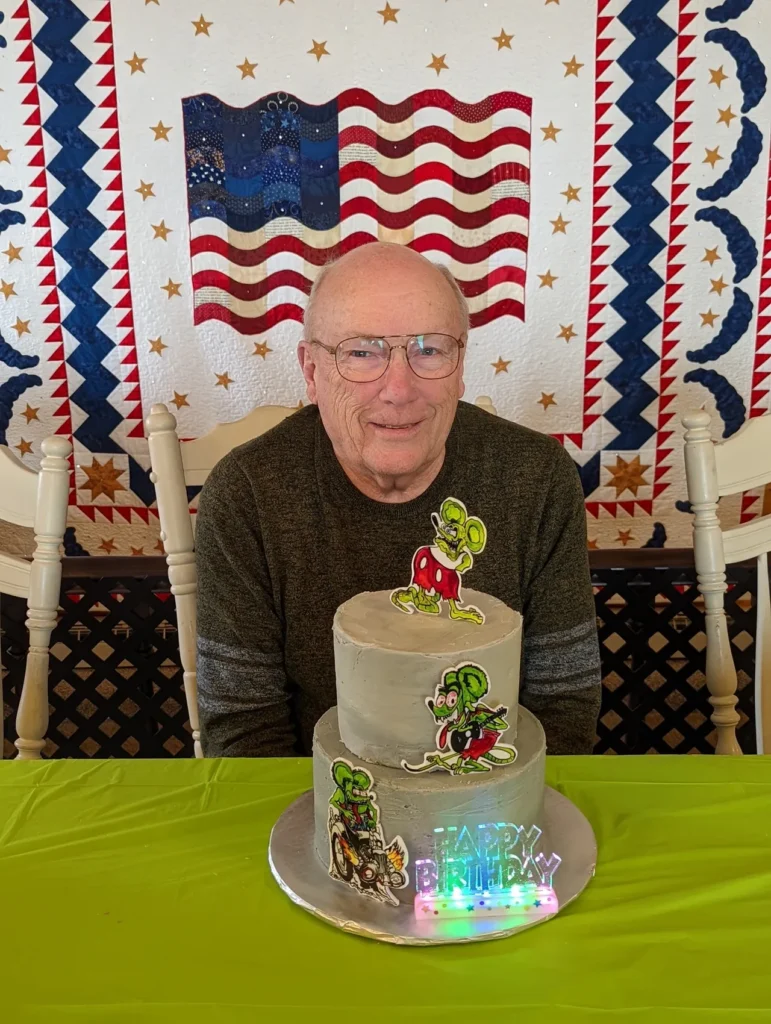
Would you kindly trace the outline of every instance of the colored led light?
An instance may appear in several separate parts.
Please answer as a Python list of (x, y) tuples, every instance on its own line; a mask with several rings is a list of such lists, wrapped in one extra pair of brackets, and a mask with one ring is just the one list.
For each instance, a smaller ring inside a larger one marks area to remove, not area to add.
[(555, 912), (558, 905), (552, 886), (553, 877), (562, 859), (554, 852), (549, 856), (534, 850), (543, 832), (536, 825), (528, 829), (504, 822), (477, 825), (471, 828), (451, 826), (434, 829), (434, 856), (416, 861), (415, 881), (417, 893), (415, 903), (416, 914), (428, 912), (433, 916), (518, 913), (543, 915)]

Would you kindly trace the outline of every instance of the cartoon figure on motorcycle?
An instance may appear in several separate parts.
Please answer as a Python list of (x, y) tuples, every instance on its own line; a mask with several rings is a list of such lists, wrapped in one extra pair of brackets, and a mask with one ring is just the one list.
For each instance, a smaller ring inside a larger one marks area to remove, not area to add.
[(406, 870), (408, 852), (402, 839), (398, 836), (387, 845), (384, 839), (371, 775), (361, 767), (355, 767), (343, 759), (337, 759), (331, 766), (331, 772), (336, 788), (330, 799), (329, 829), (330, 845), (330, 875), (352, 886), (361, 892), (381, 901), (399, 905), (391, 890), (405, 887), (408, 880)]

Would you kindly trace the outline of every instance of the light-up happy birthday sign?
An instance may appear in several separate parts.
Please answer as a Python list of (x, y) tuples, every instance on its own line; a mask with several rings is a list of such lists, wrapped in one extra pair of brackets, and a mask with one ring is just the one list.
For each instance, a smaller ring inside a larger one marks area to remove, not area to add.
[(562, 859), (554, 852), (548, 857), (534, 849), (542, 833), (536, 825), (527, 829), (508, 823), (492, 823), (471, 827), (434, 828), (434, 857), (415, 861), (415, 882), (416, 886), (415, 913), (418, 919), (465, 916), (496, 916), (515, 913), (540, 916), (554, 913), (558, 906), (552, 886), (553, 876)]

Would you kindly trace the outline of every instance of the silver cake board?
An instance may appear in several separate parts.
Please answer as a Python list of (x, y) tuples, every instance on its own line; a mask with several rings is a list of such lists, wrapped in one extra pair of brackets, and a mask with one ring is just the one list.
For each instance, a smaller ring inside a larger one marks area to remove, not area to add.
[(512, 935), (552, 918), (581, 893), (593, 876), (597, 857), (596, 840), (590, 823), (572, 801), (548, 786), (544, 794), (544, 815), (539, 846), (542, 851), (557, 851), (563, 859), (552, 880), (559, 907), (555, 912), (527, 919), (522, 916), (484, 917), (430, 921), (416, 921), (412, 903), (405, 903), (395, 907), (364, 896), (348, 885), (331, 877), (314, 850), (314, 797), (312, 789), (299, 797), (281, 816), (272, 830), (269, 845), (270, 868), (279, 885), (294, 903), (323, 920), (345, 931), (359, 936), (400, 945), (433, 945), (497, 939)]

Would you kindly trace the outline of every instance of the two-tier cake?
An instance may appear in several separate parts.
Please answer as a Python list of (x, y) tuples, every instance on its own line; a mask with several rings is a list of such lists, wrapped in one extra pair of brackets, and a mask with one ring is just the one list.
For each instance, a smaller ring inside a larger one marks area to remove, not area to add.
[[(337, 702), (317, 723), (314, 736), (312, 813), (304, 797), (282, 817), (271, 839), (271, 863), (275, 877), (296, 902), (342, 927), (394, 941), (451, 941), (509, 933), (557, 912), (561, 899), (552, 882), (566, 852), (554, 853), (555, 833), (570, 837), (576, 856), (561, 897), (574, 897), (592, 874), (596, 849), (589, 824), (567, 800), (545, 788), (545, 736), (539, 721), (518, 703), (522, 636), (522, 617), (495, 597), (460, 588), (460, 575), (485, 544), (484, 528), (457, 499), (446, 499), (436, 520), (436, 543), (415, 552), (410, 586), (398, 590), (360, 593), (338, 607), (333, 624)], [(566, 827), (543, 830), (562, 816)]]

